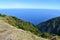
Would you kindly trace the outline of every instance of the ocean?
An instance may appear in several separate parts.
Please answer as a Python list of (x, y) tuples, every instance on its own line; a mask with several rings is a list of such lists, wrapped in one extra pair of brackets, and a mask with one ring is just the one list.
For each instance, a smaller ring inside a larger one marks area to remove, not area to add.
[(50, 19), (56, 17), (60, 16), (60, 10), (47, 9), (0, 9), (0, 13), (3, 14), (9, 15), (10, 16), (14, 16), (25, 21), (30, 22), (36, 25), (40, 23)]

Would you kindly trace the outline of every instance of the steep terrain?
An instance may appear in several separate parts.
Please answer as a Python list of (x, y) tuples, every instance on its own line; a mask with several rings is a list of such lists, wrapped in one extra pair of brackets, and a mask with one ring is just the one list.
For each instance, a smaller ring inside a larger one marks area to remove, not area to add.
[(41, 33), (40, 32), (32, 23), (24, 21), (13, 16), (8, 16), (4, 14), (0, 14), (0, 19), (1, 19), (5, 22), (7, 23), (20, 29), (22, 29), (26, 31), (29, 31), (34, 34), (40, 36)]
[(47, 39), (46, 39), (39, 37), (36, 35), (35, 35), (29, 31), (24, 31), (26, 30), (19, 29), (15, 27), (10, 24), (9, 24), (3, 20), (2, 21), (2, 17), (0, 17), (0, 40), (49, 40)]
[[(47, 32), (43, 31), (41, 31), (45, 29), (42, 28), (42, 30), (38, 31), (40, 30), (37, 29), (41, 27), (38, 26), (38, 28), (35, 26), (31, 23), (29, 22), (24, 21), (13, 16), (8, 16), (4, 14), (0, 14), (0, 40), (60, 40), (60, 37), (56, 35), (53, 36), (53, 34), (50, 34), (50, 33), (46, 31)], [(43, 34), (43, 32), (44, 32), (44, 33)]]
[(37, 25), (38, 28), (41, 32), (48, 33), (56, 35), (59, 35), (60, 37), (60, 17), (56, 17), (56, 18), (51, 19), (47, 21), (41, 23)]

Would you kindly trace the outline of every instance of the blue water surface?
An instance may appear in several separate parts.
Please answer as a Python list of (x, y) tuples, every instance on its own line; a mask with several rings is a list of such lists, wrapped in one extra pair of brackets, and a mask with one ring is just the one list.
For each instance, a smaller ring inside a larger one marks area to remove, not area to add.
[(60, 16), (60, 10), (56, 10), (48, 9), (0, 9), (0, 13), (2, 14), (6, 14), (9, 15), (14, 16), (25, 21), (30, 22), (36, 25), (42, 22), (50, 19), (56, 17)]

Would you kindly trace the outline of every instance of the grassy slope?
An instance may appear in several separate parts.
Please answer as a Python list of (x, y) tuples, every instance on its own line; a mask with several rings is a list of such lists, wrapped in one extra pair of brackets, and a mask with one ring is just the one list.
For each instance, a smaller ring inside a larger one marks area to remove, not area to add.
[(1, 19), (8, 23), (12, 25), (13, 26), (17, 27), (17, 28), (21, 29), (32, 32), (33, 33), (36, 35), (40, 36), (40, 32), (34, 25), (29, 22), (26, 22), (22, 20), (12, 16), (7, 16), (3, 14), (0, 14), (0, 18), (3, 18)]
[(22, 30), (23, 29), (18, 29), (15, 27), (7, 23), (2, 20), (0, 20), (0, 40), (47, 40), (49, 39), (45, 39), (37, 36), (28, 31)]
[(9, 16), (0, 14), (0, 19), (1, 19), (6, 22), (13, 26), (18, 27), (16, 28), (22, 29), (28, 31), (29, 31), (34, 34), (45, 38), (52, 38), (54, 36), (52, 34), (46, 33), (40, 33), (40, 32), (34, 25), (29, 22), (26, 22), (22, 20), (12, 16)]

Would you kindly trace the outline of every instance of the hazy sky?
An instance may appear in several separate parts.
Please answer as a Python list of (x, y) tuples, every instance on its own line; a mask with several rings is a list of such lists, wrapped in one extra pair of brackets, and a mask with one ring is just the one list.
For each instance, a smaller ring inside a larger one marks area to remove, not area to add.
[(28, 8), (41, 9), (60, 9), (60, 0), (0, 0), (0, 8), (4, 8), (2, 9), (7, 8)]

